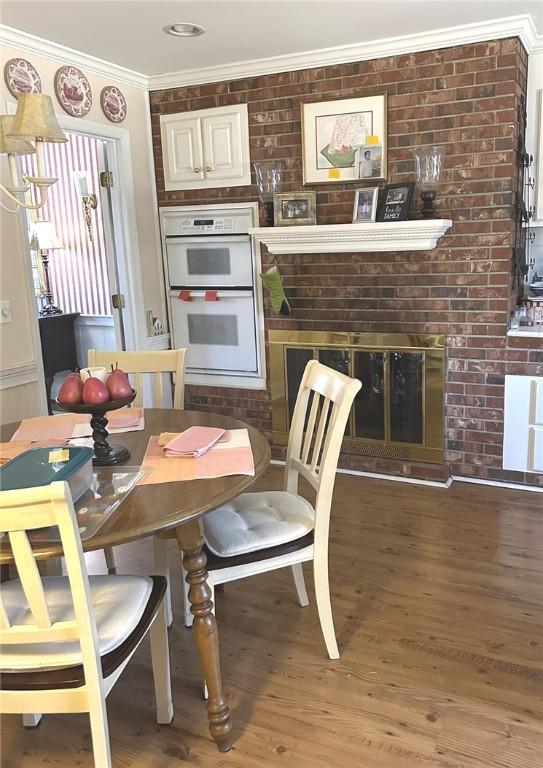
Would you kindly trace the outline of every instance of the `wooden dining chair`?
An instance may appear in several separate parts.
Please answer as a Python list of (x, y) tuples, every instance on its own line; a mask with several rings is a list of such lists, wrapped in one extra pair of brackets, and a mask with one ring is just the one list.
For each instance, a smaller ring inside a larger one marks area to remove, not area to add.
[[(210, 588), (231, 581), (289, 566), (291, 567), (300, 604), (307, 607), (308, 601), (302, 567), (303, 562), (312, 561), (317, 608), (328, 654), (331, 659), (339, 658), (331, 608), (328, 573), (328, 546), (331, 505), (340, 448), (354, 398), (362, 386), (360, 382), (323, 365), (316, 360), (310, 360), (306, 366), (299, 389), (292, 420), (287, 451), (284, 478), (284, 490), (246, 493), (204, 516), (204, 529)], [(314, 507), (298, 493), (300, 475), (310, 484), (316, 493), (316, 502)], [(185, 585), (184, 596), (186, 625), (191, 625), (192, 621)]]
[[(142, 407), (143, 401), (145, 376), (153, 374), (153, 407), (160, 408), (164, 406), (163, 387), (163, 374), (171, 374), (174, 378), (173, 408), (184, 409), (184, 376), (186, 348), (180, 348), (175, 350), (135, 351), (100, 351), (93, 349), (88, 349), (88, 368), (103, 367), (109, 370), (117, 366), (131, 376), (133, 386), (137, 393), (134, 405)], [(167, 555), (166, 545), (155, 544), (155, 559), (159, 573), (168, 572), (167, 565), (163, 560)], [(113, 548), (109, 547), (104, 549), (108, 573), (116, 573), (116, 565)], [(166, 596), (166, 606), (168, 625), (172, 624), (171, 601), (168, 580), (168, 592)]]
[[(145, 636), (149, 631), (157, 710), (157, 722), (169, 724), (173, 719), (168, 642), (163, 599), (167, 586), (162, 576), (88, 576), (77, 522), (68, 485), (61, 481), (47, 486), (0, 492), (0, 532), (9, 538), (18, 578), (0, 584), (0, 628), (2, 688), (0, 695), (0, 713), (56, 713), (89, 712), (96, 768), (110, 768), (111, 760), (106, 703), (106, 697)], [(27, 532), (57, 525), (65, 557), (67, 577), (40, 577)]]
[(163, 374), (172, 374), (174, 378), (173, 408), (180, 409), (184, 408), (184, 375), (186, 348), (181, 348), (176, 350), (136, 351), (104, 351), (92, 349), (88, 349), (88, 367), (105, 367), (108, 371), (117, 366), (125, 371), (130, 376), (133, 386), (137, 393), (134, 405), (143, 407), (144, 385), (145, 377), (153, 374), (153, 407), (162, 408), (164, 404), (163, 387)]

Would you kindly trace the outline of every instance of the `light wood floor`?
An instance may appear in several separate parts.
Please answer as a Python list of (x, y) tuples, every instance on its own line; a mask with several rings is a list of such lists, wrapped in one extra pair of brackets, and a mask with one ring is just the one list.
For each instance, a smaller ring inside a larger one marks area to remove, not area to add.
[[(156, 726), (148, 647), (141, 647), (107, 701), (115, 768), (180, 768), (183, 764), (204, 768), (340, 768), (541, 768), (543, 751), (543, 610), (543, 495), (454, 482), (449, 490), (343, 476), (337, 481), (331, 531), (331, 572), (333, 603), (341, 660), (333, 663), (326, 656), (313, 600), (307, 609), (297, 607), (289, 571), (279, 572), (228, 585), (218, 600), (224, 678), (237, 736), (235, 747), (228, 755), (219, 755), (209, 737), (190, 630), (183, 629), (179, 607), (170, 637), (176, 717), (172, 727)], [(6, 715), (3, 720), (2, 768), (93, 766), (88, 719), (85, 715), (49, 716), (34, 730), (23, 730), (20, 717)], [(124, 572), (151, 572), (151, 545), (147, 541), (115, 550)], [(280, 470), (274, 467), (259, 485), (272, 487), (280, 481)], [(104, 571), (101, 554), (89, 558), (90, 571)], [(310, 598), (313, 578), (306, 569)]]

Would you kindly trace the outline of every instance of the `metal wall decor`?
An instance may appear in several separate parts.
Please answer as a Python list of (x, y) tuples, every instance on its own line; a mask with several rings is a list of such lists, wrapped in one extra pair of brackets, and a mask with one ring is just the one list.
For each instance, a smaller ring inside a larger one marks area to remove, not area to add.
[(4, 78), (9, 91), (16, 99), (23, 93), (37, 94), (41, 93), (41, 79), (35, 67), (28, 61), (22, 58), (12, 58), (6, 62), (4, 69)]
[(102, 110), (107, 119), (114, 123), (120, 123), (126, 118), (127, 110), (127, 104), (126, 99), (122, 92), (115, 86), (110, 85), (103, 88), (100, 95), (100, 102)]
[(92, 105), (92, 91), (89, 81), (82, 71), (74, 66), (67, 65), (58, 69), (55, 75), (55, 91), (57, 99), (64, 110), (70, 115), (76, 117), (83, 117), (88, 113)]

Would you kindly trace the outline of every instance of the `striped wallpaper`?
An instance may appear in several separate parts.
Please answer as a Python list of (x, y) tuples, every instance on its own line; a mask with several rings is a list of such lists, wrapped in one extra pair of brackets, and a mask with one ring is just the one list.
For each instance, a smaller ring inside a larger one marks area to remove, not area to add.
[[(106, 256), (106, 245), (102, 212), (101, 189), (99, 179), (105, 142), (96, 138), (67, 132), (68, 141), (64, 143), (45, 143), (46, 171), (49, 176), (58, 177), (59, 181), (49, 188), (47, 203), (38, 213), (38, 218), (52, 221), (57, 233), (65, 248), (50, 252), (50, 274), (55, 303), (66, 312), (78, 312), (84, 315), (108, 316), (112, 314)], [(85, 221), (82, 201), (73, 176), (73, 171), (86, 171), (89, 176), (89, 192), (93, 192), (98, 197), (98, 208), (91, 211), (93, 239), (91, 243)], [(24, 174), (34, 175), (35, 156), (23, 155), (21, 159)]]

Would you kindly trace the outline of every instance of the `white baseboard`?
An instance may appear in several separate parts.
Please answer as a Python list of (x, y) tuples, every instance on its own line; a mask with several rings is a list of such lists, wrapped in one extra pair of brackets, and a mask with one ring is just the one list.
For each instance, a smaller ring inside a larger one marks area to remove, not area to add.
[[(422, 485), (441, 488), (448, 488), (452, 482), (451, 476), (445, 481), (432, 481), (416, 478), (391, 475), (380, 473), (375, 473), (371, 472), (338, 468), (337, 473), (383, 480), (387, 480), (401, 482), (411, 484)], [(284, 466), (285, 462), (282, 460), (272, 459), (270, 463)]]
[[(493, 486), (515, 490), (543, 493), (543, 487), (539, 487), (525, 484), (490, 480), (472, 477), (452, 475), (445, 482), (432, 481), (416, 478), (399, 476), (363, 471), (338, 468), (337, 473), (397, 482), (443, 488), (449, 488), (454, 480), (455, 481)], [(283, 460), (271, 459), (271, 464), (284, 466), (285, 462)]]
[(453, 475), (452, 479), (456, 481), (468, 483), (479, 484), (511, 489), (514, 490), (527, 491), (539, 493), (543, 493), (543, 487), (536, 486), (518, 483), (513, 483), (495, 480), (489, 480), (481, 478)]
[(170, 348), (170, 336), (169, 332), (164, 334), (153, 336), (149, 336), (147, 339), (147, 348), (155, 350), (166, 350)]

